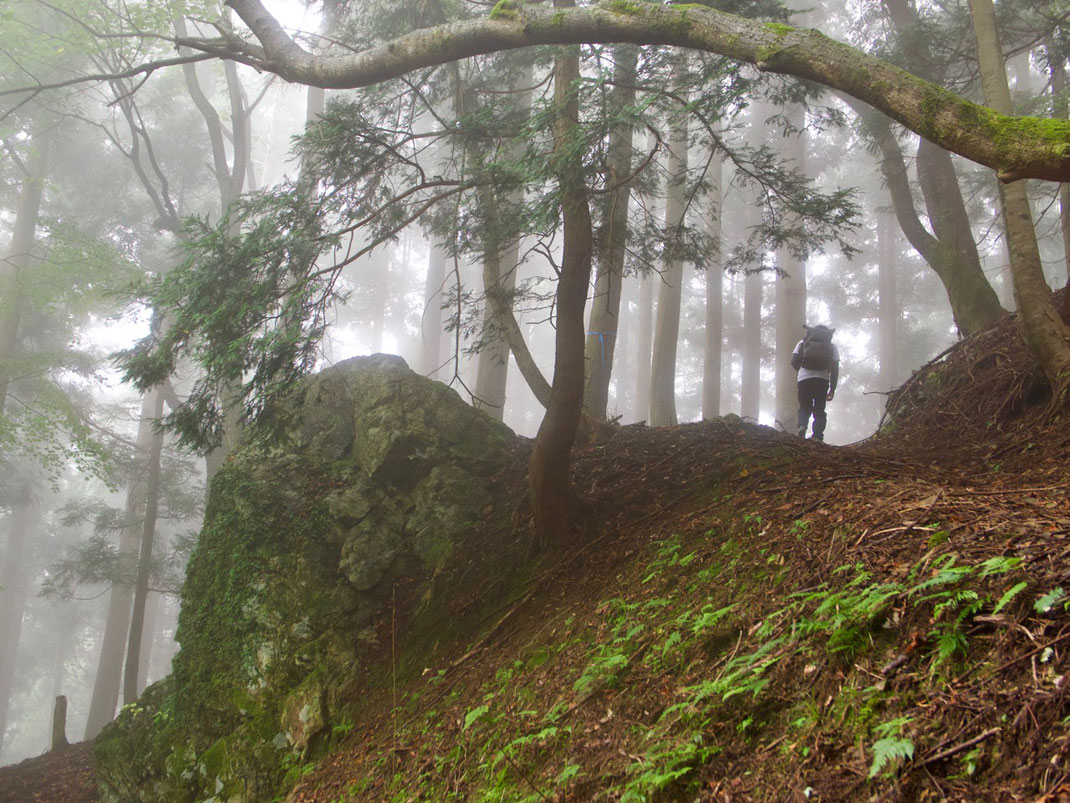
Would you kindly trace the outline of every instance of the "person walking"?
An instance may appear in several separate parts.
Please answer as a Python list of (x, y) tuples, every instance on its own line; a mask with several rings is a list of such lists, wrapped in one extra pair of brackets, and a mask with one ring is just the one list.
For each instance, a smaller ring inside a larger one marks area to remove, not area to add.
[(826, 403), (833, 400), (838, 381), (839, 361), (838, 350), (831, 340), (835, 329), (822, 325), (812, 327), (806, 326), (806, 335), (797, 344), (791, 357), (791, 365), (798, 373), (797, 385), (799, 406), (797, 424), (797, 434), (804, 438), (812, 416), (812, 439), (823, 441), (827, 422)]

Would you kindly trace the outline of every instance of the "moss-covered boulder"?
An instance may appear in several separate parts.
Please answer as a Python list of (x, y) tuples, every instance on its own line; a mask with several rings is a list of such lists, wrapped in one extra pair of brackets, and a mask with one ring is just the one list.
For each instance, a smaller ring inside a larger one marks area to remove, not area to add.
[(96, 750), (106, 800), (260, 800), (274, 797), (286, 771), (315, 752), (331, 728), (333, 703), (376, 648), (374, 625), (398, 581), (431, 576), (480, 519), (491, 500), (491, 477), (503, 466), (513, 435), (506, 427), (464, 403), (452, 389), (414, 374), (399, 357), (379, 355), (345, 361), (309, 379), (289, 403), (271, 415), (271, 426), (250, 434), (213, 479), (204, 527), (188, 568), (177, 637), (180, 644), (171, 678), (124, 712), (99, 738)]

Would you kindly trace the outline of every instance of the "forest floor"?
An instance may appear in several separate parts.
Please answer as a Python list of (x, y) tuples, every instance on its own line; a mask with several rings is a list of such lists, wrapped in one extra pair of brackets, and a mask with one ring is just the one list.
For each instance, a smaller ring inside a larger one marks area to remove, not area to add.
[[(669, 429), (623, 426), (577, 451), (573, 477), (591, 507), (583, 533), (550, 557), (504, 603), (485, 613), (471, 639), (422, 657), (428, 668), (363, 703), (326, 756), (295, 768), (289, 801), (457, 799), (564, 800), (1070, 800), (1070, 685), (1063, 680), (1070, 648), (1070, 620), (1062, 591), (1070, 580), (1070, 434), (1065, 411), (1055, 410), (1008, 317), (995, 327), (952, 348), (893, 393), (886, 432), (860, 444), (834, 448), (728, 418)], [(85, 745), (0, 769), (0, 801), (95, 801)], [(460, 614), (479, 606), (489, 589), (469, 587), (449, 603)], [(523, 445), (507, 481), (523, 499)]]

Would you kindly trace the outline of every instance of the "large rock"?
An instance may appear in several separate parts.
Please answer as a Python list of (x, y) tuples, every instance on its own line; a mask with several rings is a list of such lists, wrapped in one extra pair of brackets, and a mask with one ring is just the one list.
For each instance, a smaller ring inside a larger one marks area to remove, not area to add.
[(332, 705), (375, 646), (374, 622), (399, 580), (430, 576), (445, 563), (491, 504), (490, 478), (503, 466), (513, 435), (506, 427), (464, 403), (452, 389), (414, 374), (399, 357), (377, 355), (345, 361), (309, 379), (290, 403), (272, 413), (267, 425), (245, 440), (213, 480), (204, 528), (187, 572), (177, 637), (181, 646), (168, 684), (145, 695), (144, 704), (129, 708), (98, 740), (97, 754), (107, 797), (114, 800), (270, 799), (279, 785), (282, 768), (307, 754), (330, 727)]

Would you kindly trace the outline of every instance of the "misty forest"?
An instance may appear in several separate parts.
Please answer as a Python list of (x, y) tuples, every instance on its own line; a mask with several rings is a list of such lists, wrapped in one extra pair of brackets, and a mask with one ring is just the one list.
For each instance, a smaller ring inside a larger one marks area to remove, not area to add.
[(1060, 0), (405, 0), (0, 0), (0, 801), (541, 801), (1070, 800), (1070, 281), (1070, 6)]

